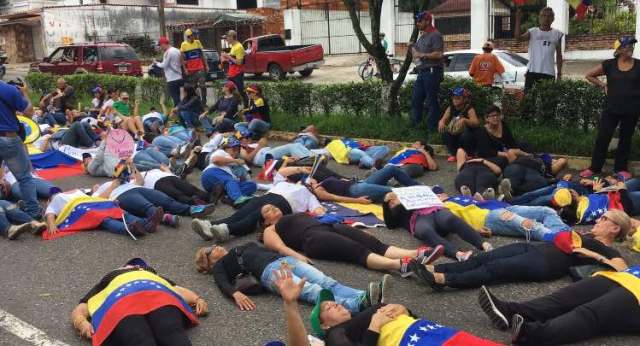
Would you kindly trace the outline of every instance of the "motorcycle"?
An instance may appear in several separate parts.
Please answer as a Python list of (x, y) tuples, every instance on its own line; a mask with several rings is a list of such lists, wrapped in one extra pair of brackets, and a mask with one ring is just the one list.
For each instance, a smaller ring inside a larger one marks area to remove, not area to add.
[(7, 56), (5, 52), (0, 50), (0, 80), (4, 80), (3, 79), (6, 73), (6, 68), (5, 63), (6, 65)]

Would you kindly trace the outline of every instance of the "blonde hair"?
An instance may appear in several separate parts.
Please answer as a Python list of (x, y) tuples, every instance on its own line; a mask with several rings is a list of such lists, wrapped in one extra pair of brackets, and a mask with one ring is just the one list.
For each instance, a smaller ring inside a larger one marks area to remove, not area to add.
[(209, 272), (210, 271), (212, 266), (211, 265), (209, 261), (207, 254), (206, 256), (207, 247), (200, 247), (196, 252), (195, 259), (195, 263), (197, 271), (204, 274)]
[(630, 218), (624, 211), (614, 209), (606, 212), (604, 215), (614, 223), (620, 227), (620, 232), (616, 236), (616, 240), (623, 241), (626, 237), (629, 232), (631, 227), (631, 223)]

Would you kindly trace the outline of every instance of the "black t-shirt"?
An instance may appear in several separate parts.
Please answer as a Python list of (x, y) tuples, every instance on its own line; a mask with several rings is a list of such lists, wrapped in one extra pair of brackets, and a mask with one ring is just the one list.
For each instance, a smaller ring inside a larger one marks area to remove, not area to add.
[(637, 115), (640, 111), (640, 60), (634, 58), (634, 64), (631, 70), (627, 71), (620, 71), (618, 67), (617, 58), (602, 61), (602, 67), (607, 79), (607, 94), (605, 104), (605, 111), (616, 114)]
[(230, 249), (228, 253), (215, 264), (212, 271), (216, 284), (226, 296), (230, 296), (235, 293), (234, 284), (235, 279), (240, 273), (247, 272), (259, 280), (266, 266), (284, 256), (282, 256), (263, 247), (254, 242), (248, 242), (250, 243)]
[[(157, 273), (152, 268), (146, 269), (135, 267), (131, 268), (122, 268), (116, 269), (110, 272), (103, 277), (100, 282), (91, 289), (80, 301), (80, 303), (87, 303), (89, 299), (101, 291), (105, 288), (119, 275), (133, 271), (144, 270), (148, 271), (157, 275)], [(177, 285), (173, 281), (165, 277), (158, 275), (168, 282), (173, 286)]]
[(331, 226), (320, 222), (313, 217), (310, 216), (303, 213), (299, 213), (295, 214), (282, 216), (275, 226), (275, 230), (285, 244), (289, 247), (297, 251), (302, 251), (305, 242), (316, 232), (323, 232), (330, 231)]
[(502, 124), (502, 137), (497, 137), (485, 129), (487, 133), (488, 139), (490, 144), (492, 148), (499, 152), (502, 151), (507, 151), (508, 149), (519, 148), (509, 128), (504, 121)]
[(368, 308), (357, 314), (347, 321), (328, 329), (325, 338), (326, 345), (328, 346), (369, 345), (373, 346), (377, 345), (379, 334), (368, 329), (371, 322), (372, 317), (380, 307), (384, 306), (386, 304), (380, 304)]
[[(548, 265), (555, 269), (565, 271), (569, 269), (569, 267), (584, 265), (594, 265), (599, 264), (599, 262), (589, 257), (579, 254), (568, 254), (562, 251), (553, 243), (544, 243), (539, 245), (547, 262)], [(590, 235), (586, 234), (587, 235), (579, 235), (582, 239), (582, 247), (597, 253), (609, 259), (618, 258), (622, 257), (619, 251), (602, 243), (594, 238)]]
[(322, 181), (320, 185), (328, 192), (335, 195), (342, 196), (350, 196), (350, 191), (349, 193), (350, 188), (354, 183), (354, 181), (348, 180), (342, 180), (334, 177), (330, 177)]

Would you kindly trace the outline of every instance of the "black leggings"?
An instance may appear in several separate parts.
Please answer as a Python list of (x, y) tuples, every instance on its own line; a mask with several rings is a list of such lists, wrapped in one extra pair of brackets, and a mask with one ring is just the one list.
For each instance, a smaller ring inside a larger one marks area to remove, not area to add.
[(465, 164), (459, 172), (455, 179), (455, 187), (458, 192), (461, 186), (466, 185), (471, 190), (472, 194), (477, 192), (482, 193), (488, 188), (494, 188), (498, 185), (497, 177), (488, 167), (481, 163), (472, 163)]
[(434, 266), (436, 272), (445, 274), (445, 282), (447, 286), (457, 288), (474, 288), (482, 285), (503, 282), (534, 281), (538, 282), (556, 279), (566, 275), (568, 264), (556, 263), (549, 265), (546, 257), (541, 248), (545, 246), (555, 246), (551, 244), (513, 243), (490, 251), (477, 254), (466, 261), (440, 264)]
[(516, 313), (521, 314), (527, 322), (517, 344), (536, 345), (552, 345), (573, 343), (600, 335), (631, 333), (638, 335), (640, 331), (640, 308), (637, 298), (629, 291), (617, 283), (601, 276), (587, 278), (560, 289), (549, 295), (521, 303), (505, 303), (507, 315), (511, 316)]
[(624, 171), (628, 170), (628, 161), (630, 154), (632, 137), (639, 119), (639, 114), (612, 114), (604, 112), (602, 113), (599, 124), (596, 141), (592, 156), (591, 169), (593, 172), (600, 173), (605, 162), (608, 147), (616, 128), (620, 125), (620, 137), (615, 155), (614, 166), (614, 171)]
[(460, 250), (458, 246), (452, 243), (444, 237), (450, 233), (456, 233), (458, 236), (478, 249), (482, 251), (482, 239), (478, 232), (477, 232), (463, 220), (453, 214), (447, 209), (443, 209), (434, 213), (427, 215), (422, 215), (417, 217), (413, 236), (423, 241), (430, 246), (434, 247), (438, 245), (443, 245), (445, 249), (445, 255), (450, 257), (455, 258), (456, 252)]
[(504, 178), (509, 178), (514, 194), (518, 196), (523, 194), (529, 192), (548, 186), (549, 182), (544, 177), (541, 172), (529, 167), (516, 163), (512, 163), (506, 167), (503, 174)]
[(358, 264), (364, 267), (367, 267), (367, 258), (372, 252), (383, 257), (389, 247), (390, 246), (383, 243), (373, 236), (361, 230), (340, 224), (336, 224), (325, 226), (312, 233), (305, 241), (302, 249), (305, 254), (312, 258), (345, 262)]
[(166, 306), (160, 308), (145, 315), (137, 315), (129, 316), (119, 322), (115, 328), (102, 345), (105, 346), (186, 346), (192, 345), (186, 333), (186, 327), (188, 322), (182, 312), (177, 308), (173, 306)]
[(227, 224), (230, 234), (237, 237), (246, 235), (254, 232), (261, 217), (261, 208), (267, 204), (271, 204), (277, 207), (282, 211), (283, 215), (287, 215), (292, 213), (291, 207), (285, 198), (280, 195), (271, 193), (268, 193), (252, 199), (238, 210), (234, 214), (227, 218), (215, 221), (216, 224)]
[(92, 131), (90, 125), (86, 122), (77, 121), (71, 124), (70, 128), (66, 130), (61, 139), (61, 144), (69, 145), (75, 147), (92, 147), (95, 142), (94, 140), (95, 136)]
[(196, 200), (200, 200), (208, 203), (209, 198), (208, 194), (190, 183), (175, 176), (168, 176), (160, 179), (156, 182), (154, 188), (166, 194), (179, 202), (187, 204), (195, 204)]

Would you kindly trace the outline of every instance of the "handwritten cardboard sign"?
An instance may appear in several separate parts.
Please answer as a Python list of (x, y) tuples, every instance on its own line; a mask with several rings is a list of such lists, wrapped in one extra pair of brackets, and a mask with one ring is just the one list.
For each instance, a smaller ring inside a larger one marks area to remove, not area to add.
[(435, 207), (443, 207), (443, 204), (435, 193), (427, 186), (412, 186), (408, 187), (394, 188), (392, 190), (397, 196), (403, 206), (408, 210), (412, 210)]

